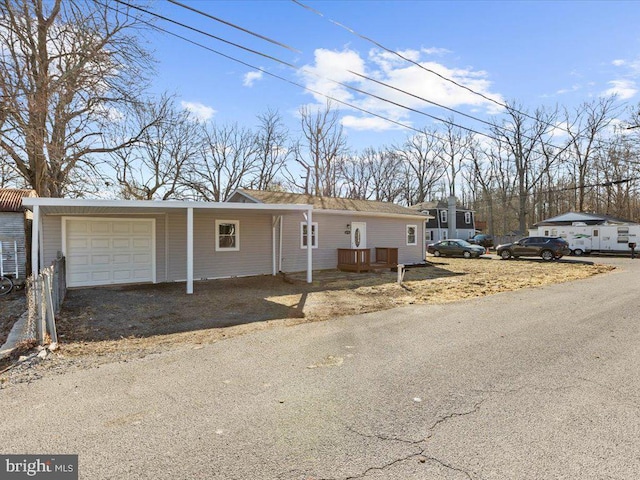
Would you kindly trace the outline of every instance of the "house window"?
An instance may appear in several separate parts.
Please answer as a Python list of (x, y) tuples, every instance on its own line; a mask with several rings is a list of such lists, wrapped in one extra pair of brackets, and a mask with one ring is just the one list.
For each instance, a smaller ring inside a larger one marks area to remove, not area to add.
[(449, 213), (445, 210), (441, 210), (440, 213), (440, 217), (441, 223), (447, 223), (448, 217), (447, 213)]
[(215, 220), (216, 238), (215, 251), (237, 251), (240, 249), (239, 244), (239, 221), (235, 220)]
[(417, 225), (407, 225), (406, 228), (406, 241), (408, 246), (415, 245), (417, 245)]
[(441, 239), (447, 239), (448, 237), (448, 230), (441, 230)]
[(465, 224), (471, 224), (471, 212), (465, 212), (464, 214), (464, 218)]
[[(300, 235), (301, 233), (300, 245), (302, 249), (307, 249), (307, 222), (301, 222)], [(317, 248), (318, 246), (317, 236), (318, 230), (318, 226), (317, 222), (312, 222), (311, 238), (312, 244), (312, 248)]]

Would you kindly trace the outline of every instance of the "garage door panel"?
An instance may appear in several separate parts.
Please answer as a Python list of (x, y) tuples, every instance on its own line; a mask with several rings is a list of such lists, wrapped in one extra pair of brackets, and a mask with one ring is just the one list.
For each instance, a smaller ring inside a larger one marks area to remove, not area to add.
[(151, 231), (152, 225), (147, 223), (147, 224), (138, 223), (132, 225), (132, 233), (136, 234), (140, 234), (149, 235), (153, 232)]
[(131, 246), (131, 240), (127, 238), (115, 238), (112, 240), (112, 244), (113, 248), (120, 249), (129, 249)]
[(132, 280), (134, 277), (131, 271), (131, 270), (126, 269), (128, 270), (114, 270), (113, 273), (113, 279), (116, 281), (125, 281)]
[(138, 249), (138, 248), (143, 249), (149, 249), (151, 246), (151, 239), (145, 238), (134, 238), (133, 241), (133, 248)]
[(68, 248), (71, 248), (75, 250), (87, 249), (89, 245), (89, 240), (86, 238), (71, 238), (67, 243)]
[(108, 222), (98, 222), (92, 221), (94, 222), (90, 222), (89, 232), (92, 234), (109, 234), (110, 232), (110, 223)]
[(70, 285), (73, 284), (85, 284), (91, 281), (91, 277), (89, 273), (90, 272), (74, 273), (69, 272), (68, 275), (68, 282)]
[[(116, 265), (128, 265), (130, 264), (132, 260), (131, 255), (127, 254), (116, 254), (118, 255), (113, 255), (113, 264)], [(150, 259), (147, 260), (150, 261)]]
[(134, 255), (133, 256), (133, 263), (135, 267), (145, 266), (145, 267), (151, 264), (151, 255), (147, 254), (136, 254)]
[(92, 250), (101, 249), (108, 249), (111, 247), (111, 243), (109, 239), (110, 238), (91, 238), (90, 241), (90, 246)]
[(89, 255), (88, 255), (77, 254), (70, 257), (67, 257), (66, 261), (67, 265), (68, 268), (72, 268), (78, 266), (78, 267), (83, 266), (88, 266), (89, 264)]
[(66, 234), (67, 278), (69, 287), (104, 285), (119, 283), (142, 282), (154, 282), (154, 276), (154, 222), (147, 219), (118, 220), (104, 219), (68, 219), (66, 225)]
[(97, 282), (93, 284), (102, 284), (109, 283), (111, 276), (109, 271), (97, 271), (93, 270), (95, 271), (90, 272), (90, 277), (92, 282)]
[(91, 255), (91, 266), (94, 267), (102, 267), (111, 263), (111, 256), (109, 255)]
[(133, 278), (137, 281), (141, 281), (139, 280), (144, 279), (151, 275), (151, 270), (147, 269), (134, 269), (133, 272)]
[(130, 222), (117, 222), (117, 221), (112, 223), (112, 233), (117, 234), (130, 234), (132, 230)]

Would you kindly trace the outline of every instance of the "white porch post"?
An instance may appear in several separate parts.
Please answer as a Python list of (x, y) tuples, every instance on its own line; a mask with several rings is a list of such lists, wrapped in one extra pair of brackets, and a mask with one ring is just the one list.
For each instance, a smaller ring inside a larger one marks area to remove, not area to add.
[(284, 216), (280, 215), (279, 228), (279, 244), (278, 265), (278, 271), (282, 271), (282, 260), (283, 238), (283, 217)]
[(272, 276), (276, 276), (277, 273), (276, 268), (277, 268), (276, 261), (276, 226), (278, 219), (278, 217), (274, 215), (272, 218)]
[[(307, 212), (307, 283), (312, 283), (312, 254), (313, 250), (312, 245), (312, 208), (309, 208)], [(317, 238), (319, 232), (316, 232), (316, 241), (320, 240)]]
[(40, 214), (39, 206), (34, 204), (33, 208), (32, 231), (31, 259), (32, 275), (33, 279), (35, 279), (39, 272), (39, 246)]
[(187, 281), (186, 294), (193, 294), (193, 268), (194, 264), (193, 262), (194, 258), (193, 245), (193, 226), (194, 222), (193, 215), (193, 208), (189, 207), (187, 210)]

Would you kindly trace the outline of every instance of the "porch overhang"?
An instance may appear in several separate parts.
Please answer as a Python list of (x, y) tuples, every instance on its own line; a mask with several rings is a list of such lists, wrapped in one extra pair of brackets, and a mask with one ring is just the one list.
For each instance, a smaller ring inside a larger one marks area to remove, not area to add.
[[(193, 246), (194, 232), (193, 215), (195, 211), (216, 211), (223, 215), (241, 211), (248, 212), (258, 212), (267, 215), (281, 215), (288, 212), (299, 212), (304, 216), (310, 226), (312, 216), (313, 206), (296, 204), (260, 204), (186, 201), (107, 200), (89, 199), (73, 199), (37, 197), (23, 199), (23, 206), (33, 211), (32, 248), (32, 273), (35, 277), (39, 272), (41, 266), (39, 261), (42, 257), (43, 234), (42, 229), (42, 217), (46, 215), (74, 216), (115, 217), (119, 215), (156, 215), (179, 211), (183, 211), (187, 219), (186, 269), (187, 273), (186, 284), (186, 290), (188, 294), (193, 293), (193, 281), (194, 263)], [(308, 249), (307, 282), (312, 283), (312, 249)], [(307, 240), (311, 245), (311, 230), (309, 226)]]

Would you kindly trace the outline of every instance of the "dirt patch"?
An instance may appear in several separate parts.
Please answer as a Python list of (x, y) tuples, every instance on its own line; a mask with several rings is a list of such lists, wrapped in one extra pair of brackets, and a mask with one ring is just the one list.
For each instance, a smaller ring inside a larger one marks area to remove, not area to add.
[[(18, 383), (34, 381), (48, 373), (64, 372), (71, 368), (89, 368), (101, 364), (128, 360), (175, 348), (202, 348), (202, 344), (277, 326), (288, 326), (306, 322), (320, 321), (335, 317), (383, 310), (410, 304), (439, 304), (515, 290), (580, 279), (609, 271), (614, 267), (587, 262), (519, 260), (501, 261), (493, 257), (475, 260), (453, 259), (435, 259), (426, 267), (407, 270), (402, 286), (398, 284), (396, 272), (358, 274), (332, 271), (314, 272), (313, 284), (306, 284), (304, 274), (281, 276), (265, 276), (196, 282), (193, 295), (185, 295), (185, 284), (166, 284), (70, 290), (57, 320), (60, 349), (41, 358), (36, 351), (23, 357), (22, 361), (15, 363), (15, 358), (0, 362), (0, 389)], [(11, 298), (15, 313), (22, 308), (18, 296)], [(7, 311), (11, 305), (0, 300)]]
[(0, 346), (4, 344), (14, 324), (18, 319), (26, 310), (26, 300), (24, 290), (15, 290), (5, 296), (0, 297)]
[(579, 279), (611, 270), (610, 266), (570, 262), (555, 262), (446, 259), (433, 261), (431, 266), (407, 270), (402, 286), (397, 284), (395, 272), (359, 274), (330, 271), (314, 273), (314, 283), (306, 284), (304, 275), (266, 276), (196, 282), (193, 295), (186, 295), (184, 283), (74, 290), (69, 292), (57, 324), (64, 355), (120, 355), (127, 351), (156, 351), (182, 344), (210, 343), (220, 339), (279, 325), (293, 325), (303, 322), (319, 321), (334, 317), (377, 311), (410, 304), (438, 304), (514, 290)]

